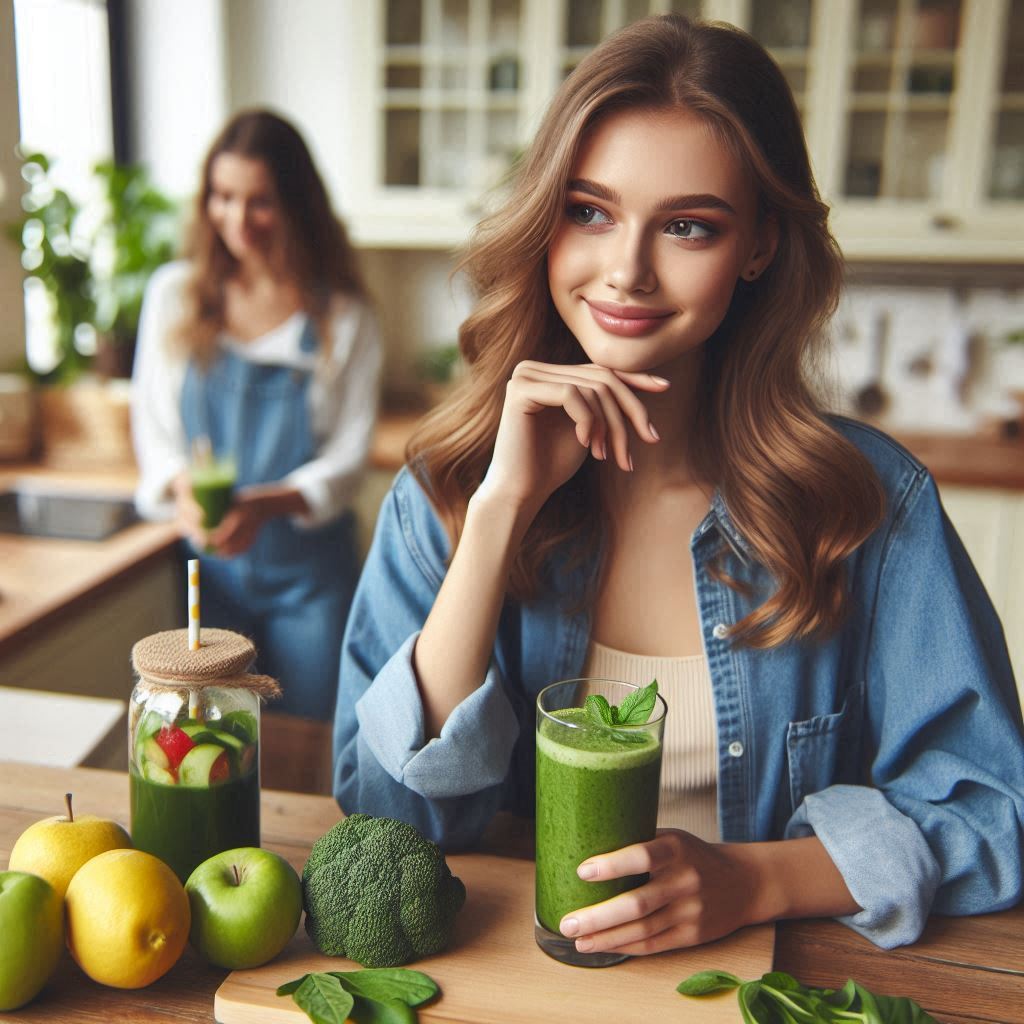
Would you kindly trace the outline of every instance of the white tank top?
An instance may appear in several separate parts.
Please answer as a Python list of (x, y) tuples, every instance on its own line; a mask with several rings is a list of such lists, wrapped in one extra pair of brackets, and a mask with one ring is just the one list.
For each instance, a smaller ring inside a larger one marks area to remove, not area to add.
[(717, 734), (710, 676), (706, 658), (702, 655), (683, 657), (652, 657), (622, 652), (591, 641), (583, 676), (614, 679), (647, 686), (655, 677), (667, 707), (663, 746), (658, 826), (683, 829), (709, 842), (720, 842), (717, 809)]

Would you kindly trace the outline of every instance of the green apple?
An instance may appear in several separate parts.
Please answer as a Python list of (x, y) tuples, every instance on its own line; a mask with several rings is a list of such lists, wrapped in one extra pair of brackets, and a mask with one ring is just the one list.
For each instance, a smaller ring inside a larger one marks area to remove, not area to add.
[(245, 847), (219, 853), (198, 865), (184, 884), (190, 900), (192, 918), (189, 942), (210, 964), (231, 969), (253, 968), (266, 963), (281, 951), (295, 933), (302, 912), (302, 892), (299, 877), (290, 864), (274, 852), (253, 847)]
[(12, 1010), (24, 1005), (38, 994), (57, 966), (64, 946), (63, 901), (47, 881), (31, 873), (18, 871), (0, 872), (0, 1011)]

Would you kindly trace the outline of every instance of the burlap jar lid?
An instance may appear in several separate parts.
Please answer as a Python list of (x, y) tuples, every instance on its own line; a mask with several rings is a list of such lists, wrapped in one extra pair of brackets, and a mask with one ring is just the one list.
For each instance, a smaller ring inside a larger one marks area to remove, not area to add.
[(189, 650), (188, 629), (162, 631), (139, 640), (132, 648), (132, 664), (138, 675), (159, 688), (175, 689), (184, 686), (194, 688), (209, 685), (239, 687), (251, 690), (264, 698), (280, 696), (280, 687), (272, 677), (247, 672), (256, 657), (255, 645), (247, 637), (229, 630), (205, 627), (201, 632), (201, 646), (196, 650)]

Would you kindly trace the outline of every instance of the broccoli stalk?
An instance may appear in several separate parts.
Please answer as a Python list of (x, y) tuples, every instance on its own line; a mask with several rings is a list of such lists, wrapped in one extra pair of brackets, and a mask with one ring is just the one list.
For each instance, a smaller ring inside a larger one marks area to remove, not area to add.
[(406, 822), (353, 813), (315, 842), (302, 873), (306, 931), (323, 954), (348, 957), (366, 967), (396, 967), (443, 950), (450, 943), (455, 917), (465, 901), (466, 891), (462, 881), (451, 874), (441, 849)]

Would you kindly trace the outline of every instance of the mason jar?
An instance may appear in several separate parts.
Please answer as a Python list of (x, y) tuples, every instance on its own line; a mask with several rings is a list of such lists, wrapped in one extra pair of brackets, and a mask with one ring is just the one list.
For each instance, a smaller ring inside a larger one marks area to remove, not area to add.
[(129, 706), (129, 759), (131, 831), (133, 845), (162, 859), (184, 882), (197, 865), (220, 851), (260, 844), (260, 699), (278, 689), (269, 677), (248, 674), (256, 652), (250, 640), (227, 630), (204, 629), (200, 650), (189, 651), (187, 629), (155, 634), (136, 643), (132, 656), (137, 678)]

